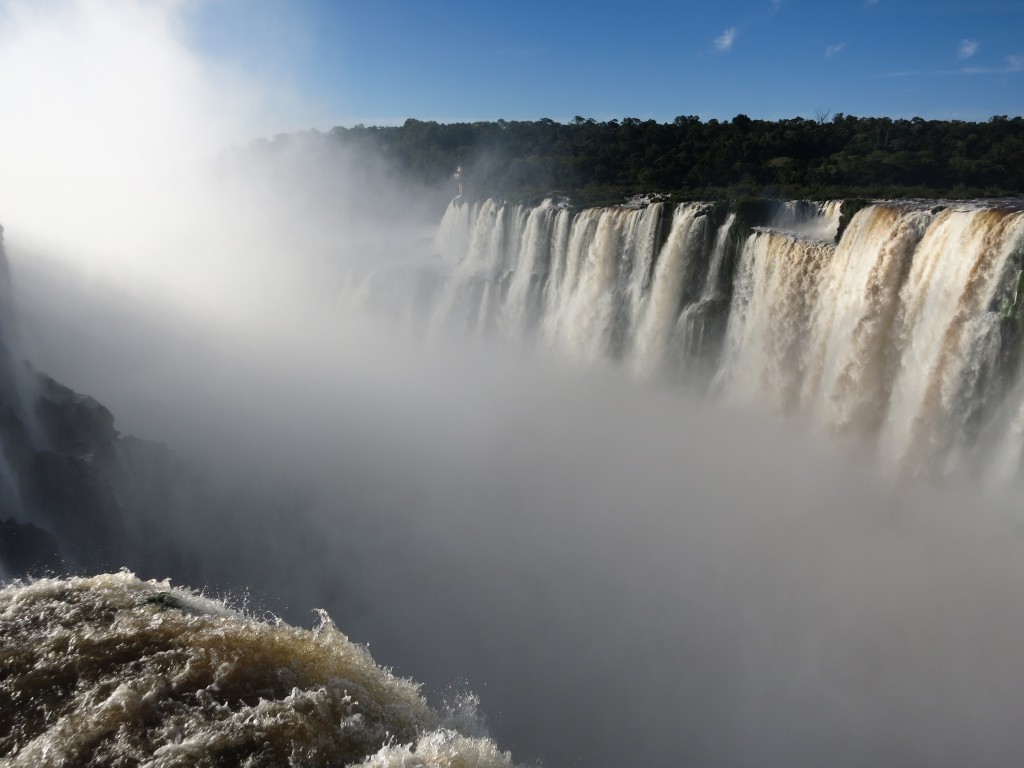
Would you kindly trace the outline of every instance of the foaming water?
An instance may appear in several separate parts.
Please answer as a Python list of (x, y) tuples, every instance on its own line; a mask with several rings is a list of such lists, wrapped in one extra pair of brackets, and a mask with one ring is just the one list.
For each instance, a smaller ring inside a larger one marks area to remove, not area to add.
[(893, 208), (878, 208), (874, 215), (855, 218), (826, 268), (811, 324), (811, 336), (808, 341), (808, 361), (802, 396), (804, 407), (812, 412), (818, 422), (838, 431), (869, 435), (877, 430), (883, 419), (890, 386), (890, 370), (899, 351), (889, 343), (898, 306), (898, 293), (905, 279), (914, 249), (932, 218), (927, 212), (913, 211), (903, 214)]
[[(572, 211), (558, 201), (532, 206), (457, 201), (446, 212), (433, 257), (396, 259), (350, 281), (356, 305), (369, 307), (392, 286), (389, 317), (422, 324), (422, 333), (400, 334), (356, 308), (314, 328), (250, 326), (249, 347), (205, 331), (156, 368), (125, 364), (117, 381), (172, 437), (202, 447), (214, 468), (229, 458), (246, 466), (253, 491), (167, 521), (166, 547), (184, 549), (201, 583), (248, 585), (294, 622), (313, 606), (324, 607), (379, 656), (438, 691), (459, 678), (479, 693), (501, 747), (554, 765), (688, 762), (695, 765), (834, 764), (1008, 765), (1019, 752), (1021, 614), (1014, 593), (1022, 581), (1018, 506), (1011, 494), (986, 496), (947, 479), (939, 492), (908, 481), (886, 485), (869, 465), (887, 424), (910, 345), (924, 349), (933, 337), (914, 333), (927, 313), (908, 310), (923, 294), (912, 272), (932, 262), (963, 297), (928, 316), (969, 327), (982, 344), (949, 345), (947, 374), (1005, 409), (1006, 418), (970, 422), (990, 443), (1003, 482), (1016, 483), (1022, 394), (1009, 349), (1019, 280), (1020, 214), (981, 204), (937, 211), (918, 205), (877, 204), (857, 213), (838, 244), (744, 223), (741, 211), (705, 204)], [(636, 372), (662, 382), (685, 381), (699, 365), (728, 407), (635, 379)], [(250, 504), (274, 471), (299, 478), (299, 493)], [(953, 241), (985, 267), (962, 274), (937, 253)], [(778, 409), (816, 427), (796, 436), (756, 415)], [(869, 450), (839, 455), (817, 432), (859, 435)], [(121, 303), (115, 329), (151, 309)], [(162, 575), (165, 561), (154, 559), (145, 575)], [(966, 347), (987, 363), (967, 365)], [(61, 295), (38, 283), (37, 296)]]
[(806, 201), (785, 201), (771, 219), (770, 226), (774, 229), (796, 235), (825, 240), (834, 240), (838, 230), (843, 200), (833, 200), (820, 203), (814, 203)]
[(941, 212), (922, 238), (903, 291), (896, 339), (902, 349), (899, 370), (894, 379), (889, 415), (881, 436), (882, 453), (895, 464), (919, 465), (943, 456), (964, 432), (967, 418), (974, 411), (975, 381), (993, 350), (988, 340), (999, 325), (999, 316), (991, 306), (1009, 258), (1020, 250), (1024, 227), (1024, 215), (995, 210), (961, 211), (951, 210)]
[[(229, 498), (215, 514), (184, 517), (166, 544), (184, 542), (207, 583), (245, 584), (292, 607), (276, 611), (297, 622), (311, 606), (326, 607), (355, 638), (372, 642), (375, 655), (436, 690), (462, 678), (480, 695), (499, 745), (549, 765), (876, 765), (1011, 765), (1022, 748), (1019, 725), (1021, 612), (1015, 594), (1022, 580), (1018, 505), (1011, 495), (985, 497), (954, 483), (937, 491), (912, 482), (885, 485), (867, 464), (756, 415), (766, 405), (794, 410), (843, 378), (848, 337), (869, 347), (889, 342), (910, 255), (883, 245), (908, 221), (910, 244), (938, 215), (886, 205), (864, 210), (844, 235), (860, 243), (841, 270), (843, 247), (764, 229), (737, 236), (737, 218), (701, 205), (668, 211), (603, 209), (575, 214), (555, 204), (539, 211), (481, 204), (500, 239), (481, 222), (461, 257), (430, 259), (430, 274), (443, 276), (420, 316), (439, 323), (426, 346), (381, 331), (360, 345), (342, 344), (339, 331), (302, 337), (261, 333), (256, 363), (220, 362), (221, 346), (166, 374), (154, 391), (189, 405), (179, 419), (225, 455), (265, 449), (251, 474), (281, 467), (301, 477), (303, 496), (281, 508)], [(661, 306), (673, 320), (665, 353), (680, 354), (675, 337), (685, 312), (707, 300), (705, 350), (711, 350), (712, 320), (735, 319), (727, 354), (712, 357), (718, 369), (752, 370), (740, 408), (714, 407), (679, 390), (633, 381), (631, 332), (644, 325), (660, 265), (664, 275), (691, 274)], [(520, 296), (539, 312), (572, 307), (584, 284), (617, 307), (613, 326), (570, 313), (558, 317), (623, 336), (622, 347), (602, 346), (622, 366), (563, 366), (558, 346), (546, 347), (548, 313), (513, 327), (542, 353), (509, 355), (503, 344), (445, 344), (441, 327), (459, 326), (479, 341), (510, 331), (510, 295)], [(608, 269), (611, 242), (634, 254), (630, 268)], [(534, 248), (530, 282), (515, 274), (521, 247)], [(829, 291), (846, 298), (849, 308), (829, 315)], [(693, 245), (691, 266), (666, 258)], [(677, 220), (700, 236), (671, 238)], [(853, 368), (849, 380), (884, 388)], [(547, 228), (549, 247), (537, 248), (536, 230)], [(439, 303), (451, 297), (454, 311), (444, 318)], [(861, 259), (880, 266), (859, 272)]]
[[(167, 441), (213, 474), (238, 467), (241, 487), (184, 497), (141, 516), (123, 558), (143, 574), (250, 592), (294, 623), (321, 606), (378, 657), (437, 692), (459, 679), (480, 696), (498, 744), (547, 765), (1014, 766), (1020, 764), (1024, 561), (1019, 495), (1024, 416), (1021, 364), (1023, 263), (1020, 202), (881, 202), (859, 211), (838, 239), (842, 203), (668, 203), (576, 210), (558, 198), (539, 204), (453, 201), (430, 241), (441, 210), (422, 189), (400, 195), (381, 168), (338, 155), (329, 136), (283, 139), (229, 157), (213, 172), (195, 158), (223, 145), (200, 127), (239, 89), (208, 89), (218, 78), (175, 41), (177, 3), (65, 3), (61, 35), (40, 37), (9, 95), (1, 210), (35, 337), (24, 349), (34, 364), (113, 408), (120, 429)], [(10, 742), (20, 764), (197, 763), (484, 765), (507, 762), (470, 722), (430, 712), (413, 686), (388, 677), (326, 625), (310, 633), (229, 613), (222, 605), (124, 575), (7, 588), (0, 659), (9, 693), (0, 723), (35, 723)], [(79, 16), (110, 30), (90, 46), (107, 54), (111, 40), (135, 40), (138, 57), (159, 53), (168, 69), (82, 66), (82, 56), (65, 57)], [(981, 492), (961, 475), (976, 473), (1007, 484)], [(387, 322), (368, 314), (382, 298)], [(839, 449), (830, 434), (856, 436)]]
[(804, 366), (805, 342), (817, 296), (820, 272), (832, 255), (834, 248), (830, 244), (787, 237), (771, 231), (754, 233), (747, 243), (738, 279), (737, 302), (741, 307), (730, 319), (724, 371), (727, 377), (726, 392), (731, 399), (749, 403), (764, 401), (780, 411), (792, 412), (798, 404)]
[(486, 739), (463, 735), (424, 702), (417, 685), (376, 666), (366, 649), (352, 643), (322, 614), (319, 626), (310, 631), (239, 614), (219, 602), (124, 572), (93, 577), (11, 584), (0, 590), (0, 652), (4, 671), (0, 686), (0, 750), (9, 766), (30, 766), (143, 764), (151, 766), (280, 765), (347, 765), (365, 762), (374, 766), (512, 766), (511, 759)]
[[(843, 202), (791, 202), (746, 212), (746, 231), (737, 230), (737, 213), (709, 203), (589, 209), (571, 215), (549, 201), (530, 211), (491, 200), (473, 207), (455, 200), (446, 214), (436, 242), (438, 251), (461, 265), (445, 279), (444, 295), (462, 295), (470, 303), (454, 313), (450, 302), (437, 304), (435, 316), (449, 318), (448, 328), (503, 329), (486, 319), (495, 304), (517, 321), (500, 335), (521, 344), (534, 338), (527, 330), (538, 326), (540, 345), (572, 360), (624, 362), (639, 378), (687, 382), (738, 402), (796, 416), (822, 431), (851, 436), (872, 447), (887, 472), (1016, 476), (1019, 433), (1006, 413), (1019, 411), (1021, 312), (1020, 275), (1024, 274), (1024, 212), (1013, 202), (875, 203), (858, 212), (835, 244)], [(464, 264), (489, 264), (467, 276)], [(768, 226), (751, 228), (751, 214)], [(465, 242), (470, 242), (468, 256), (458, 256)]]
[(707, 217), (698, 215), (704, 211), (701, 205), (688, 205), (677, 208), (668, 238), (658, 258), (651, 285), (649, 297), (643, 306), (636, 336), (635, 356), (636, 368), (642, 376), (652, 376), (659, 372), (666, 359), (672, 332), (679, 314), (684, 290), (692, 281), (697, 268), (697, 261), (702, 255), (702, 248), (707, 239)]

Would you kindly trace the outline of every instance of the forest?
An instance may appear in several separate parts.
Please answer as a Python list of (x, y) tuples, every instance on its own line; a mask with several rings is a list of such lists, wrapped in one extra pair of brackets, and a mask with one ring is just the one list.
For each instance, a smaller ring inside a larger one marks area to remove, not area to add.
[[(445, 124), (409, 119), (401, 126), (334, 128), (324, 136), (341, 145), (383, 156), (407, 179), (435, 184), (449, 177), (460, 166), (467, 197), (499, 196), (514, 199), (529, 199), (544, 195), (564, 195), (583, 205), (618, 203), (634, 195), (659, 195), (673, 200), (757, 197), (817, 199), (840, 198), (954, 198), (1015, 196), (1024, 193), (1024, 117), (995, 116), (985, 122), (859, 117), (839, 113), (772, 121), (753, 119), (741, 114), (724, 121), (681, 115), (668, 124), (628, 117), (601, 122), (579, 116), (564, 124), (549, 119)], [(282, 135), (264, 144), (271, 148), (294, 140), (294, 135)]]

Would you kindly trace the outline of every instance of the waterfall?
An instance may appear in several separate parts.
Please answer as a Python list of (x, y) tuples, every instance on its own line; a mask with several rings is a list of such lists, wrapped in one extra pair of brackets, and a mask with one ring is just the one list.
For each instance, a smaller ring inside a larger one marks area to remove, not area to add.
[(787, 201), (780, 205), (768, 224), (770, 228), (791, 234), (825, 240), (834, 240), (838, 229), (841, 214), (842, 200), (834, 200), (821, 203), (814, 203), (806, 201)]
[(2, 416), (0, 423), (0, 520), (7, 518), (20, 519), (24, 517), (20, 484), (14, 464), (18, 455), (34, 448), (42, 448), (45, 443), (35, 410), (36, 397), (31, 372), (24, 362), (20, 353), (8, 264), (3, 242), (3, 228), (0, 226), (0, 409)]
[(614, 357), (614, 333), (625, 289), (620, 263), (630, 251), (626, 244), (635, 238), (635, 231), (642, 218), (641, 210), (602, 209), (598, 211), (583, 213), (594, 222), (585, 226), (590, 237), (576, 239), (575, 244), (581, 251), (572, 258), (579, 266), (578, 276), (572, 289), (564, 298), (557, 325), (552, 328), (553, 341), (568, 353), (579, 359), (595, 361)]
[(639, 375), (648, 377), (657, 374), (669, 360), (668, 347), (671, 335), (682, 308), (686, 288), (692, 283), (698, 260), (702, 257), (707, 238), (707, 208), (697, 203), (677, 207), (669, 236), (658, 258), (648, 297), (642, 309), (642, 316), (636, 335), (635, 369)]
[(542, 322), (542, 338), (546, 345), (553, 346), (558, 344), (563, 332), (563, 328), (569, 323), (567, 316), (578, 282), (585, 251), (588, 247), (599, 217), (598, 212), (592, 211), (585, 211), (573, 217), (568, 226), (568, 234), (557, 244), (558, 248), (556, 259), (558, 267), (552, 278), (545, 307), (546, 314)]
[(998, 210), (946, 210), (937, 216), (916, 249), (907, 280), (901, 290), (899, 314), (893, 340), (900, 354), (887, 416), (881, 435), (881, 450), (890, 463), (913, 468), (939, 458), (963, 433), (976, 405), (970, 399), (975, 381), (994, 350), (989, 342), (998, 325), (998, 315), (991, 306), (1009, 256), (1019, 250), (1024, 229), (1024, 214)]
[(505, 230), (514, 211), (494, 200), (489, 200), (480, 205), (467, 206), (462, 203), (450, 205), (435, 247), (447, 263), (452, 265), (452, 273), (434, 310), (430, 324), (436, 333), (450, 325), (464, 329), (479, 327), (479, 310), (483, 295), (483, 286), (495, 280), (504, 261)]
[(745, 246), (740, 269), (740, 280), (744, 289), (738, 292), (730, 316), (725, 367), (722, 372), (727, 396), (734, 401), (751, 402), (762, 400), (781, 411), (793, 411), (797, 405), (807, 363), (805, 340), (811, 331), (811, 319), (818, 293), (820, 273), (835, 249), (825, 242), (799, 239), (768, 230), (752, 234)]
[(653, 275), (654, 259), (664, 211), (664, 203), (653, 203), (643, 210), (632, 239), (628, 258), (623, 260), (623, 266), (629, 269), (629, 274), (626, 279), (625, 314), (623, 321), (624, 331), (631, 335), (637, 327)]
[[(525, 213), (525, 222), (521, 227), (521, 234), (512, 236), (518, 238), (516, 264), (503, 308), (501, 327), (508, 337), (522, 339), (536, 318), (542, 280), (546, 277), (550, 255), (551, 231), (555, 210), (551, 200), (545, 203), (529, 211), (517, 210), (517, 225)], [(515, 226), (515, 232), (519, 230), (520, 226)]]
[(701, 369), (713, 367), (712, 362), (717, 359), (725, 329), (726, 309), (731, 292), (729, 263), (734, 257), (734, 245), (730, 234), (737, 218), (735, 213), (730, 213), (716, 235), (711, 258), (699, 298), (684, 309), (679, 318), (675, 331), (679, 352), (682, 356), (681, 366), (697, 375), (706, 373)]
[(892, 207), (873, 206), (858, 213), (825, 269), (808, 340), (808, 368), (802, 395), (804, 406), (821, 425), (840, 431), (869, 435), (879, 429), (887, 400), (895, 349), (890, 343), (898, 304), (898, 294), (909, 267), (913, 251), (932, 218), (928, 212), (898, 210)]
[(434, 325), (496, 331), (505, 340), (583, 362), (622, 362), (635, 376), (695, 382), (729, 401), (795, 415), (820, 430), (875, 444), (883, 464), (900, 472), (955, 471), (998, 458), (999, 476), (1013, 476), (1024, 452), (1024, 385), (1018, 385), (1024, 322), (1019, 293), (1024, 272), (1024, 215), (1019, 204), (878, 202), (859, 210), (835, 244), (843, 203), (796, 201), (745, 208), (705, 202), (573, 210), (551, 199), (532, 207), (490, 200), (471, 205), (457, 199), (448, 207), (438, 231), (436, 247), (450, 271), (433, 310)]

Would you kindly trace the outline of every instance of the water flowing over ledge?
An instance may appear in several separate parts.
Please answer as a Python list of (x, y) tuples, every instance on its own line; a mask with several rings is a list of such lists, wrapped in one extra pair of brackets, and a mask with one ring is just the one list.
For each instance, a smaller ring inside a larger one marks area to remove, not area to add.
[[(573, 211), (563, 202), (549, 199), (536, 206), (488, 200), (474, 205), (456, 198), (446, 210), (434, 244), (441, 263), (423, 271), (401, 300), (408, 316), (425, 315), (428, 328), (497, 336), (585, 362), (617, 361), (642, 378), (683, 381), (732, 403), (757, 405), (801, 418), (824, 431), (854, 436), (873, 443), (886, 469), (899, 473), (966, 473), (1004, 480), (1017, 474), (1024, 441), (1024, 390), (1020, 373), (1024, 313), (1018, 294), (1024, 269), (1024, 214), (1018, 201), (877, 202), (857, 210), (835, 243), (844, 206), (843, 202), (761, 204), (685, 203), (674, 207), (664, 203)], [(387, 275), (373, 274), (359, 287), (364, 297), (390, 281)]]
[(366, 650), (348, 641), (323, 614), (319, 626), (311, 631), (245, 617), (216, 602), (159, 582), (144, 582), (126, 572), (91, 577), (8, 585), (0, 591), (0, 750), (10, 766), (97, 766), (121, 764), (160, 766), (268, 765), (470, 766), (512, 768), (511, 759), (486, 738), (465, 734), (468, 717), (456, 725), (456, 712), (445, 718), (428, 707), (416, 685), (376, 666)]

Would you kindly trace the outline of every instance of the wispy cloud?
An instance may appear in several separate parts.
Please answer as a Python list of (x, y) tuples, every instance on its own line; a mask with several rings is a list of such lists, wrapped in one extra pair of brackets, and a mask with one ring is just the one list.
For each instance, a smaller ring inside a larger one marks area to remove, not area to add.
[(1007, 74), (1024, 72), (1024, 53), (1005, 56), (1004, 65), (999, 67), (965, 67), (957, 71), (967, 74)]
[(979, 47), (979, 43), (976, 41), (967, 39), (963, 39), (960, 43), (958, 48), (957, 55), (959, 59), (967, 59), (973, 56), (977, 51)]
[(719, 51), (728, 51), (732, 47), (737, 34), (737, 30), (734, 26), (725, 30), (723, 34), (715, 39), (714, 44)]
[(772, 12), (776, 12), (789, 0), (771, 0)]
[(844, 50), (846, 46), (845, 42), (839, 43), (827, 46), (825, 50), (825, 56), (830, 57), (834, 56)]
[(969, 67), (963, 67), (955, 69), (941, 70), (915, 70), (891, 72), (883, 75), (885, 77), (941, 76), (958, 75), (980, 75), (991, 74), (998, 75), (1019, 73), (1024, 72), (1024, 52), (1005, 56), (1003, 66)]
[(865, 4), (864, 2), (865, 7), (869, 7), (873, 6), (877, 4), (878, 0), (865, 0)]

